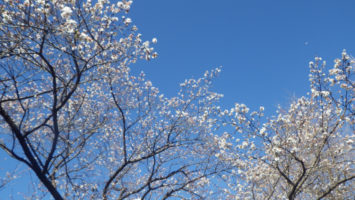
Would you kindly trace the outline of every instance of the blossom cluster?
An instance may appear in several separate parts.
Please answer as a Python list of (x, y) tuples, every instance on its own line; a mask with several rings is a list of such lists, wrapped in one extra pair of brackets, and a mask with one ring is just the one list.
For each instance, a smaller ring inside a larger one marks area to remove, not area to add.
[(229, 198), (242, 199), (318, 199), (322, 198), (337, 199), (350, 199), (354, 194), (351, 187), (354, 183), (355, 174), (353, 169), (354, 163), (354, 133), (355, 123), (354, 110), (355, 106), (354, 59), (344, 50), (340, 59), (336, 59), (333, 68), (327, 68), (326, 64), (320, 57), (316, 57), (314, 62), (310, 62), (310, 79), (311, 91), (309, 95), (295, 100), (288, 109), (279, 108), (278, 115), (265, 122), (260, 121), (262, 106), (259, 111), (248, 114), (249, 109), (242, 104), (238, 104), (229, 111), (224, 112), (225, 116), (234, 117), (227, 120), (237, 131), (229, 131), (216, 139), (220, 149), (216, 156), (235, 168), (223, 180), (228, 183)]

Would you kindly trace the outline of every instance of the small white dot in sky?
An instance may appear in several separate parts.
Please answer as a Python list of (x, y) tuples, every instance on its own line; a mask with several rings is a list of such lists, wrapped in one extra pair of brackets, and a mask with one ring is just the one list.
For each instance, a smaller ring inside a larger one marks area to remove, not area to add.
[(303, 43), (305, 44), (304, 45), (306, 46), (310, 43), (307, 41)]

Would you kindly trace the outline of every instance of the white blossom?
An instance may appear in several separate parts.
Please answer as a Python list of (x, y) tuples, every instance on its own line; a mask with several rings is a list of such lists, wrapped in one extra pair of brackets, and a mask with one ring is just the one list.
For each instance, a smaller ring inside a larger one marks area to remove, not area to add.
[(131, 18), (125, 18), (124, 21), (125, 24), (128, 25), (132, 23), (132, 22)]
[(61, 17), (65, 19), (71, 18), (69, 17), (71, 16), (73, 11), (72, 10), (70, 7), (66, 6), (62, 8), (61, 11)]

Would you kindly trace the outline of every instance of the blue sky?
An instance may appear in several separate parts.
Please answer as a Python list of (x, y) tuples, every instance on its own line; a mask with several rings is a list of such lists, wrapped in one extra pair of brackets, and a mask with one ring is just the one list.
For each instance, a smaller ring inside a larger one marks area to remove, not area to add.
[(264, 105), (269, 112), (273, 113), (279, 103), (285, 107), (292, 97), (305, 95), (309, 88), (308, 79), (308, 64), (315, 56), (319, 56), (326, 60), (328, 65), (332, 65), (334, 59), (340, 56), (342, 50), (346, 49), (350, 54), (355, 55), (355, 1), (345, 0), (273, 0), (269, 1), (261, 0), (220, 0), (216, 1), (208, 0), (135, 0), (130, 15), (145, 39), (158, 38), (158, 43), (154, 46), (160, 55), (156, 60), (148, 62), (140, 62), (132, 68), (139, 70), (144, 70), (155, 85), (164, 93), (168, 95), (174, 95), (178, 89), (178, 84), (187, 78), (198, 77), (205, 71), (216, 67), (223, 66), (221, 74), (215, 83), (215, 91), (225, 94), (222, 104), (227, 107), (232, 106), (235, 102), (244, 103), (253, 108)]

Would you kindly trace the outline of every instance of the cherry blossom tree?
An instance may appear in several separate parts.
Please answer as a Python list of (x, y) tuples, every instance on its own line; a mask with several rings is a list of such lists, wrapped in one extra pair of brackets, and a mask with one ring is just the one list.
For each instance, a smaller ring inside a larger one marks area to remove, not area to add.
[(210, 177), (225, 171), (225, 166), (213, 156), (218, 152), (211, 134), (219, 127), (215, 125), (219, 115), (220, 109), (216, 104), (221, 96), (209, 90), (212, 78), (218, 73), (219, 69), (209, 72), (199, 79), (190, 79), (181, 84), (181, 90), (176, 97), (166, 98), (141, 74), (137, 75), (131, 74), (129, 65), (140, 59), (148, 60), (157, 56), (149, 41), (143, 41), (131, 19), (125, 16), (130, 8), (132, 1), (122, 1), (112, 4), (105, 0), (92, 1), (70, 0), (0, 0), (0, 146), (2, 150), (28, 168), (38, 178), (32, 182), (34, 194), (27, 198), (37, 199), (46, 198), (50, 195), (55, 199), (131, 199), (206, 198)]
[[(326, 64), (319, 58), (310, 63), (311, 92), (308, 96), (297, 99), (286, 109), (280, 108), (277, 116), (267, 121), (263, 120), (263, 107), (252, 113), (245, 104), (236, 104), (234, 108), (224, 111), (217, 105), (222, 95), (210, 91), (211, 82), (219, 72), (219, 68), (205, 73), (202, 78), (186, 80), (175, 97), (165, 97), (143, 74), (132, 74), (130, 66), (139, 59), (151, 60), (157, 56), (150, 44), (158, 41), (154, 38), (151, 42), (142, 40), (142, 36), (127, 15), (133, 1), (123, 0), (113, 4), (106, 0), (0, 0), (0, 146), (3, 152), (22, 165), (21, 170), (28, 169), (37, 179), (30, 180), (34, 193), (24, 197), (30, 199), (46, 199), (50, 196), (55, 199), (271, 199), (354, 199), (354, 109), (354, 60), (344, 51), (341, 59), (336, 59), (334, 67), (328, 70)], [(17, 169), (10, 169), (6, 176), (0, 178), (0, 188), (11, 182)]]
[(334, 67), (328, 70), (325, 62), (317, 56), (314, 62), (310, 62), (310, 75), (311, 91), (309, 96), (294, 100), (288, 109), (279, 108), (277, 116), (264, 123), (259, 119), (262, 115), (263, 107), (257, 112), (249, 113), (249, 109), (244, 105), (236, 104), (235, 108), (225, 111), (226, 121), (225, 125), (230, 124), (235, 128), (235, 132), (230, 132), (217, 139), (222, 150), (216, 155), (230, 165), (236, 167), (224, 179), (229, 187), (229, 197), (239, 199), (353, 199), (355, 195), (354, 191), (355, 179), (354, 141), (355, 137), (355, 107), (354, 103), (355, 97), (354, 66), (355, 60), (344, 51), (341, 58), (335, 60)]

